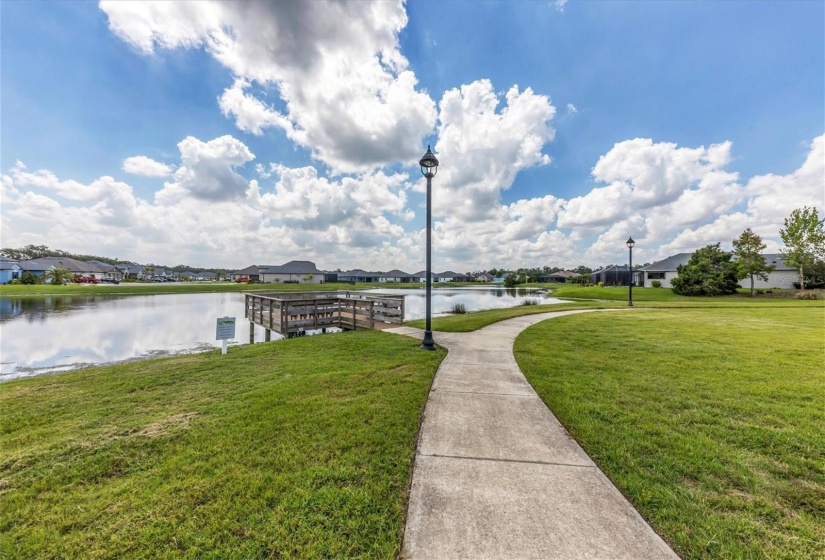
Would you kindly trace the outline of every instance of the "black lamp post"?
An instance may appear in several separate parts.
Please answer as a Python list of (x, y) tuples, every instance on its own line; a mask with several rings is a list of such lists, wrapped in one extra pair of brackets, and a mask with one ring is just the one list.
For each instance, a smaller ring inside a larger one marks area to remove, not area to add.
[(431, 198), (431, 180), (436, 175), (439, 162), (431, 151), (429, 145), (426, 154), (421, 158), (420, 162), (421, 172), (427, 180), (426, 244), (426, 316), (424, 337), (421, 347), (426, 350), (435, 350), (436, 348), (432, 335), (431, 324), (431, 285), (432, 281), (431, 266), (431, 213), (432, 209)]
[(630, 236), (626, 243), (626, 244), (629, 249), (629, 272), (630, 276), (629, 291), (629, 295), (628, 306), (631, 307), (633, 306), (632, 291), (634, 280), (633, 268), (632, 263), (632, 250), (636, 242)]

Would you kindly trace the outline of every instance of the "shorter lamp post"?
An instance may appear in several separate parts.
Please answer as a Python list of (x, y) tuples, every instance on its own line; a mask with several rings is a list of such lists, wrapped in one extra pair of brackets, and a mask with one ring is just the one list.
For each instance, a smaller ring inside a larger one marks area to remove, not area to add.
[(632, 252), (635, 242), (630, 236), (626, 243), (629, 250), (629, 293), (628, 306), (633, 307), (632, 291), (634, 280), (633, 268), (632, 261)]
[(427, 180), (426, 240), (426, 309), (425, 332), (421, 347), (426, 350), (435, 350), (436, 348), (432, 335), (431, 324), (431, 291), (432, 287), (431, 258), (431, 219), (432, 207), (431, 200), (432, 196), (431, 191), (431, 180), (436, 175), (439, 162), (431, 151), (429, 145), (426, 154), (421, 158), (420, 162), (421, 172)]

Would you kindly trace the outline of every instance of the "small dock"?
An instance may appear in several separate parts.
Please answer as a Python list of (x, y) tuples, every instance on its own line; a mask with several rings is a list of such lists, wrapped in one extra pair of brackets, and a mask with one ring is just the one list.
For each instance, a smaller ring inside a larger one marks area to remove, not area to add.
[(300, 335), (307, 331), (318, 330), (325, 332), (327, 328), (336, 328), (346, 330), (390, 328), (402, 324), (404, 316), (404, 296), (380, 295), (355, 292), (343, 292), (319, 293), (301, 293), (245, 294), (245, 316), (250, 322), (250, 342), (252, 342), (255, 324), (262, 326), (266, 331), (266, 341), (270, 340), (271, 332), (275, 332), (286, 338)]

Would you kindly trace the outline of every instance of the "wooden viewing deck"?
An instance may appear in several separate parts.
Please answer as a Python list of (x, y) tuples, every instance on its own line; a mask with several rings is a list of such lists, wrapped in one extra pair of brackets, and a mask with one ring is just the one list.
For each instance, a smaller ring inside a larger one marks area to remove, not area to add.
[(254, 323), (263, 326), (266, 330), (266, 340), (270, 339), (270, 332), (274, 331), (285, 337), (289, 337), (311, 330), (324, 330), (328, 328), (339, 328), (343, 330), (370, 329), (379, 329), (401, 324), (404, 317), (404, 296), (380, 295), (355, 292), (336, 292), (332, 293), (311, 293), (245, 294), (245, 316), (250, 322), (250, 342), (253, 338)]

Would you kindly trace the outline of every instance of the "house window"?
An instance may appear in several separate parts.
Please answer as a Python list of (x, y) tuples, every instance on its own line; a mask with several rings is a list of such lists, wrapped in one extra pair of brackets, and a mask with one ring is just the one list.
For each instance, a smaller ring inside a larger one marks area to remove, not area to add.
[(665, 279), (665, 273), (663, 272), (648, 272), (646, 277), (650, 280), (659, 279)]

